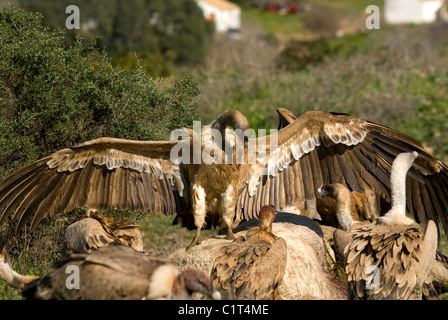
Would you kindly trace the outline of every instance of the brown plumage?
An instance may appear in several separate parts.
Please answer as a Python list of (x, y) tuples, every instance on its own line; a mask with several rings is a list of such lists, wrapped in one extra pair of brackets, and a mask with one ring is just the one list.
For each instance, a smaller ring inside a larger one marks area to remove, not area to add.
[[(341, 286), (332, 276), (328, 266), (326, 249), (323, 240), (324, 232), (316, 222), (308, 218), (294, 214), (279, 212), (272, 226), (273, 233), (287, 242), (287, 257), (285, 274), (277, 289), (281, 299), (292, 300), (317, 299), (329, 300), (336, 299), (347, 300), (347, 287), (345, 283)], [(213, 237), (205, 240), (200, 244), (188, 250), (180, 249), (170, 255), (170, 259), (176, 262), (181, 270), (193, 268), (201, 270), (206, 274), (210, 274), (217, 256), (221, 253), (222, 247), (227, 246), (232, 242), (221, 238)], [(248, 230), (258, 226), (258, 220), (254, 219), (241, 223), (234, 231), (237, 238), (242, 237), (246, 238)]]
[(86, 217), (68, 226), (64, 232), (62, 242), (62, 256), (67, 257), (74, 253), (89, 253), (103, 246), (111, 244), (120, 244), (131, 247), (138, 251), (143, 251), (143, 244), (141, 235), (138, 229), (138, 225), (134, 224), (134, 221), (127, 219), (116, 219), (112, 216), (103, 216), (98, 210), (92, 209), (86, 211)]
[(356, 201), (356, 196), (351, 192), (343, 185), (339, 183), (334, 184), (324, 185), (318, 188), (318, 196), (322, 197), (327, 201), (332, 201), (333, 210), (334, 210), (338, 224), (343, 230), (348, 231), (350, 228), (350, 224), (354, 221), (367, 221), (359, 216), (359, 207)]
[(240, 237), (234, 240), (232, 244), (222, 247), (218, 253), (211, 272), (211, 278), (214, 287), (221, 291), (221, 293), (226, 299), (247, 300), (255, 300), (280, 299), (278, 292), (279, 285), (283, 278), (285, 272), (287, 256), (287, 248), (285, 240), (276, 236), (272, 233), (272, 224), (275, 218), (276, 213), (272, 206), (266, 206), (261, 208), (258, 228), (250, 230), (246, 238)]
[(391, 176), (392, 192), (392, 208), (388, 213), (371, 223), (357, 224), (353, 221), (348, 223), (351, 240), (345, 249), (348, 290), (350, 299), (422, 299), (422, 288), (434, 261), (437, 244), (437, 230), (434, 221), (428, 221), (424, 239), (422, 230), (413, 220), (405, 216), (406, 174), (417, 156), (416, 152), (399, 154), (393, 163)]
[(353, 193), (348, 190), (344, 185), (337, 183), (333, 184), (323, 185), (318, 189), (318, 196), (323, 198), (327, 202), (333, 201), (332, 206), (336, 217), (337, 227), (333, 233), (334, 247), (335, 247), (338, 266), (342, 269), (342, 273), (345, 273), (345, 260), (344, 251), (346, 247), (352, 240), (352, 238), (348, 232), (352, 227), (362, 225), (362, 222), (369, 222), (360, 218), (359, 212), (359, 208), (356, 204), (356, 198)]
[[(355, 229), (352, 243), (346, 247), (347, 261), (346, 269), (350, 299), (421, 299), (421, 289), (430, 269), (427, 264), (428, 260), (433, 261), (434, 255), (425, 260), (428, 251), (435, 253), (435, 248), (423, 241), (423, 233), (418, 225), (396, 225), (392, 232), (390, 226), (382, 225), (375, 222)], [(436, 232), (434, 223), (429, 223), (426, 232)]]
[[(334, 244), (338, 265), (343, 271), (345, 275), (346, 253), (345, 248), (350, 244), (353, 239), (349, 231), (350, 230), (368, 223), (368, 221), (363, 221), (356, 215), (357, 211), (351, 203), (353, 197), (346, 187), (340, 184), (332, 184), (330, 185), (324, 185), (319, 188), (319, 195), (328, 199), (333, 199), (336, 203), (338, 223), (339, 227), (334, 230), (333, 235)], [(436, 259), (431, 269), (430, 277), (426, 279), (422, 287), (422, 299), (438, 299), (437, 290), (441, 292), (445, 292), (447, 287), (448, 279), (448, 263), (443, 261), (447, 258), (441, 253), (436, 250)]]
[[(57, 152), (17, 171), (0, 184), (0, 223), (4, 223), (11, 214), (20, 228), (32, 217), (31, 230), (46, 216), (69, 211), (76, 207), (85, 207), (101, 210), (106, 208), (131, 209), (155, 213), (178, 214), (177, 220), (184, 226), (198, 229), (192, 245), (199, 241), (200, 229), (209, 225), (220, 225), (228, 229), (228, 237), (232, 239), (231, 222), (256, 218), (261, 207), (271, 204), (278, 211), (293, 204), (311, 213), (317, 212), (317, 188), (323, 184), (340, 183), (348, 187), (350, 191), (365, 193), (367, 204), (371, 207), (381, 200), (381, 214), (387, 211), (391, 200), (390, 181), (390, 169), (393, 160), (399, 153), (417, 151), (420, 156), (410, 169), (406, 195), (407, 209), (417, 222), (425, 225), (432, 219), (448, 231), (448, 167), (428, 152), (415, 140), (393, 129), (348, 115), (317, 111), (309, 111), (276, 133), (263, 137), (244, 140), (244, 145), (237, 139), (236, 147), (243, 152), (243, 162), (230, 164), (190, 164), (180, 161), (178, 157), (170, 158), (170, 152), (184, 145), (190, 150), (201, 153), (203, 149), (195, 150), (193, 138), (186, 138), (181, 141), (136, 141), (108, 138), (95, 139)], [(249, 126), (241, 112), (227, 111), (210, 127), (225, 135), (227, 124), (243, 131)], [(215, 145), (221, 148), (226, 144), (224, 139)], [(254, 144), (258, 147), (256, 152), (249, 147)]]
[[(181, 273), (175, 264), (168, 260), (151, 257), (126, 246), (118, 245), (110, 245), (99, 249), (89, 254), (75, 254), (60, 263), (48, 274), (42, 278), (34, 277), (31, 282), (15, 272), (10, 270), (18, 280), (16, 287), (22, 289), (23, 296), (28, 299), (47, 300), (51, 299), (68, 300), (107, 300), (136, 299), (190, 299), (193, 292), (200, 292), (212, 298), (220, 298), (219, 294), (212, 288), (210, 279), (198, 270), (188, 270)], [(3, 279), (1, 270), (5, 268), (12, 270), (8, 265), (0, 263), (0, 275)]]
[[(360, 217), (361, 221), (368, 220), (372, 220), (388, 211), (388, 206), (386, 206), (381, 209), (381, 198), (374, 191), (371, 185), (368, 184), (363, 181), (359, 181), (362, 185), (363, 192), (349, 191), (353, 214)], [(311, 218), (321, 220), (324, 224), (337, 227), (338, 223), (336, 217), (336, 200), (332, 197), (325, 198), (325, 202), (318, 197), (322, 197), (317, 190), (316, 204), (308, 207), (302, 206), (301, 210), (302, 214), (310, 217)], [(297, 118), (293, 113), (286, 109), (282, 108), (278, 108), (277, 111), (280, 120), (278, 130), (280, 130), (296, 120)]]

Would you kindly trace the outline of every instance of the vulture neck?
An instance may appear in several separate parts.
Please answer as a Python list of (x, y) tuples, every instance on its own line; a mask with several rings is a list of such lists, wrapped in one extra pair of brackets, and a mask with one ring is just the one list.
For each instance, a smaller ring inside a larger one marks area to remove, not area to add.
[(4, 280), (7, 284), (17, 289), (24, 289), (28, 284), (34, 280), (40, 278), (36, 276), (22, 275), (13, 270), (9, 265), (9, 264), (1, 260), (0, 261), (0, 278)]
[(398, 223), (411, 224), (416, 223), (411, 219), (406, 217), (406, 179), (407, 173), (418, 155), (416, 151), (411, 153), (405, 153), (399, 154), (392, 164), (391, 173), (391, 209), (383, 217), (377, 218), (384, 223)]
[[(238, 111), (234, 110), (230, 110), (221, 114), (217, 120), (212, 123), (211, 127), (218, 130), (221, 135), (221, 150), (225, 150), (226, 143), (227, 139), (226, 134), (226, 130), (228, 126), (232, 126), (235, 130), (240, 129), (243, 133), (250, 128), (249, 124), (246, 118)], [(239, 136), (237, 135), (239, 139)]]
[(350, 194), (348, 190), (344, 188), (340, 190), (336, 199), (336, 216), (339, 224), (344, 231), (349, 231), (350, 227), (354, 221), (352, 216), (351, 213), (351, 207)]
[(272, 222), (274, 221), (265, 220), (267, 219), (263, 219), (259, 221), (259, 225), (258, 229), (259, 231), (270, 232), (272, 233)]
[(391, 176), (391, 196), (392, 206), (391, 210), (398, 213), (405, 213), (406, 205), (406, 177), (407, 169), (402, 167), (395, 169), (397, 170), (392, 169)]
[(400, 154), (394, 161), (392, 165), (391, 172), (391, 198), (392, 206), (391, 211), (396, 212), (394, 213), (405, 215), (406, 205), (406, 179), (407, 173), (414, 161), (417, 156), (413, 153), (409, 154)]

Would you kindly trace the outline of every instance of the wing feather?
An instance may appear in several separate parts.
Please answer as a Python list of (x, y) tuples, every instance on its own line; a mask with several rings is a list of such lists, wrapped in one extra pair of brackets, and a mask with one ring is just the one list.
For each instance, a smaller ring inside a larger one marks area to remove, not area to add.
[(349, 291), (349, 296), (353, 299), (408, 299), (417, 283), (419, 258), (421, 255), (422, 233), (418, 225), (404, 226), (397, 225), (392, 227), (371, 223), (352, 230), (349, 235), (353, 238), (344, 251), (348, 255), (346, 268)]
[[(430, 220), (440, 221), (446, 234), (448, 230), (448, 167), (442, 162), (428, 152), (421, 144), (410, 137), (393, 129), (348, 115), (316, 111), (306, 113), (287, 125), (275, 134), (264, 137), (258, 145), (264, 146), (277, 145), (277, 148), (267, 149), (265, 158), (261, 157), (260, 163), (266, 170), (257, 171), (260, 177), (253, 177), (255, 170), (249, 170), (247, 181), (261, 178), (262, 173), (268, 170), (269, 174), (262, 177), (263, 184), (251, 196), (262, 193), (261, 202), (256, 201), (249, 212), (244, 212), (246, 217), (253, 218), (262, 205), (271, 205), (280, 209), (293, 203), (303, 205), (306, 201), (315, 202), (317, 188), (324, 183), (340, 183), (348, 187), (350, 191), (362, 193), (367, 189), (373, 194), (367, 197), (366, 206), (373, 207), (381, 203), (378, 212), (384, 214), (390, 207), (390, 172), (392, 162), (399, 153), (417, 151), (419, 156), (409, 171), (410, 186), (407, 190), (408, 211), (418, 221), (425, 224)], [(285, 187), (272, 190), (271, 185), (276, 183), (278, 176), (282, 176)], [(285, 200), (283, 203), (283, 191)]]
[(279, 238), (271, 242), (250, 238), (246, 240), (237, 239), (232, 243), (221, 248), (215, 260), (211, 273), (212, 285), (219, 290), (224, 292), (229, 298), (241, 300), (261, 300), (272, 299), (274, 290), (277, 288), (283, 278), (286, 266), (287, 252), (286, 240)]
[(0, 224), (5, 222), (9, 216), (18, 221), (19, 229), (32, 217), (32, 230), (34, 230), (43, 218), (71, 210), (77, 207), (87, 207), (100, 210), (108, 208), (125, 209), (131, 208), (148, 212), (163, 212), (170, 214), (181, 212), (188, 200), (188, 180), (187, 171), (172, 163), (169, 158), (171, 149), (179, 141), (156, 141), (148, 142), (109, 138), (101, 138), (58, 151), (51, 155), (36, 161), (13, 173), (0, 184)]

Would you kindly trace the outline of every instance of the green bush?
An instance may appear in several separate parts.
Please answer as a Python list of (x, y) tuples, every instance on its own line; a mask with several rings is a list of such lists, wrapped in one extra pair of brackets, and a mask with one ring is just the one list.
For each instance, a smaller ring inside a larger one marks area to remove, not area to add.
[(406, 131), (418, 140), (422, 141), (432, 149), (438, 157), (447, 161), (448, 149), (448, 121), (448, 72), (429, 76), (423, 74), (417, 76), (421, 81), (417, 91), (425, 97), (423, 102), (419, 107), (417, 111), (410, 119), (406, 127)]
[(64, 33), (43, 27), (41, 23), (42, 16), (9, 7), (0, 11), (0, 148), (0, 180), (13, 170), (29, 162), (62, 148), (103, 136), (145, 140), (169, 138), (169, 131), (182, 126), (191, 126), (192, 121), (200, 118), (197, 110), (199, 90), (196, 83), (186, 77), (179, 77), (171, 81), (150, 79), (139, 62), (133, 70), (129, 71), (111, 65), (110, 60), (105, 54), (94, 49), (95, 42), (87, 44), (78, 39), (72, 46), (66, 48), (64, 44)]

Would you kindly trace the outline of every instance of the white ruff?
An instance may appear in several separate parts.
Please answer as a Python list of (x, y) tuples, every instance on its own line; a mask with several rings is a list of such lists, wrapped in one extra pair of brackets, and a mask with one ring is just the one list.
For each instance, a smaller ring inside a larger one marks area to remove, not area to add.
[(146, 299), (153, 299), (164, 298), (172, 292), (174, 282), (176, 278), (180, 273), (176, 266), (171, 264), (166, 264), (157, 268), (153, 273), (150, 279), (149, 288), (149, 292)]

